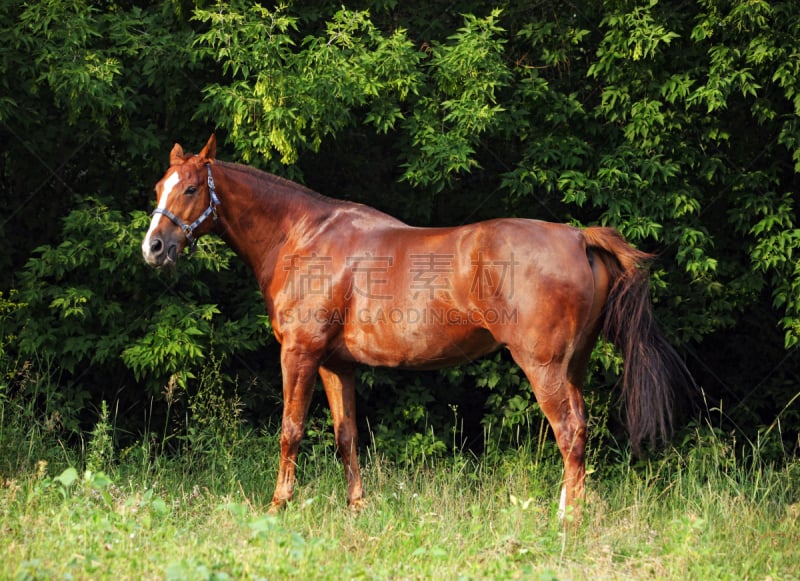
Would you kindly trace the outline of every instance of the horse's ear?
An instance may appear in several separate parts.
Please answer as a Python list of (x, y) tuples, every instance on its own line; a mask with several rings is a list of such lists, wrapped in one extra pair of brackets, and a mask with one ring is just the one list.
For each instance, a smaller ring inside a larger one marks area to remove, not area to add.
[(181, 144), (175, 143), (171, 151), (170, 156), (170, 165), (177, 165), (183, 163), (184, 159), (184, 152)]
[(198, 155), (202, 159), (209, 161), (214, 161), (216, 154), (216, 141), (215, 134), (212, 133), (208, 141), (204, 147)]

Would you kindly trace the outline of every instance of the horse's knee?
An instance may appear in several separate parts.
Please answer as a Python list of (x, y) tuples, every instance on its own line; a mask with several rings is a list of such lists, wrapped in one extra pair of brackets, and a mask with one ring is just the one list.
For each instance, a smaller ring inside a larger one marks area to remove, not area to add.
[(282, 448), (288, 448), (290, 449), (298, 447), (303, 437), (303, 426), (290, 419), (283, 419), (280, 440)]
[(356, 451), (357, 445), (357, 434), (352, 430), (342, 425), (337, 432), (336, 437), (338, 452), (344, 457), (349, 456)]

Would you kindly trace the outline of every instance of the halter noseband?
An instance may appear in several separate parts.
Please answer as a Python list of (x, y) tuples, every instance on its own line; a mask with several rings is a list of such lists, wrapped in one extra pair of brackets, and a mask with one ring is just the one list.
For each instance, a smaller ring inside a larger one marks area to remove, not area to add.
[(190, 252), (195, 252), (197, 244), (197, 238), (194, 237), (194, 233), (199, 226), (211, 215), (215, 223), (218, 219), (217, 208), (220, 204), (220, 199), (216, 196), (214, 181), (212, 176), (210, 163), (206, 163), (207, 173), (207, 179), (210, 198), (209, 206), (194, 222), (188, 225), (173, 213), (164, 208), (158, 208), (154, 209), (151, 215), (162, 214), (168, 218), (181, 229), (190, 244)]

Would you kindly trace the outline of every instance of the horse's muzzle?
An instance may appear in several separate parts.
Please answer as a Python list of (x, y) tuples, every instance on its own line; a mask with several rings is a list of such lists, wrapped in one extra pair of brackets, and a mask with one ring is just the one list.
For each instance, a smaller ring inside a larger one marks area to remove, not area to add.
[(142, 247), (144, 260), (151, 266), (158, 268), (174, 268), (176, 264), (178, 256), (180, 250), (178, 242), (168, 240), (164, 240), (161, 236), (157, 236), (144, 240)]

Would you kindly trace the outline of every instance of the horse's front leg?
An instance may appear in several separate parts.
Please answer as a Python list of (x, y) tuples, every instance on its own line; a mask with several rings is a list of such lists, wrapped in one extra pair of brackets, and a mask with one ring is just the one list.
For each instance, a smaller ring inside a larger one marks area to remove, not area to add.
[(299, 446), (303, 436), (306, 419), (312, 396), (315, 379), (319, 364), (319, 358), (305, 351), (284, 346), (281, 352), (281, 361), (283, 380), (283, 396), (284, 404), (280, 440), (281, 452), (276, 486), (269, 512), (275, 512), (292, 499)]
[(337, 448), (343, 463), (348, 487), (347, 496), (348, 506), (353, 510), (358, 510), (362, 508), (363, 500), (363, 488), (358, 459), (355, 392), (355, 372), (352, 366), (332, 369), (323, 365), (319, 371), (326, 392), (333, 421)]

